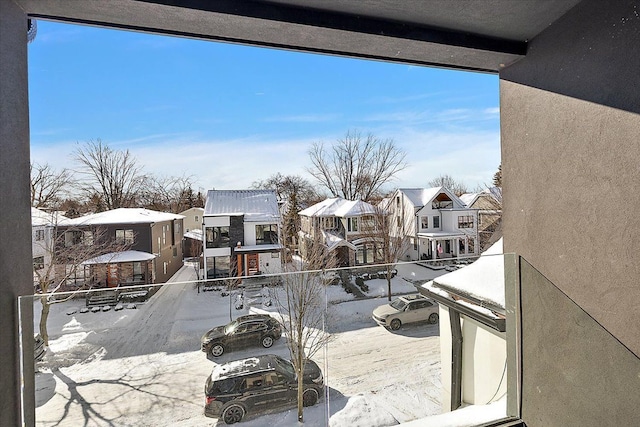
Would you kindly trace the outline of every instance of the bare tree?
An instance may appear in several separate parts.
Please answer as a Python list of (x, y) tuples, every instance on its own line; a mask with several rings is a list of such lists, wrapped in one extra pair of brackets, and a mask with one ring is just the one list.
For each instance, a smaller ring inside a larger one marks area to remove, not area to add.
[(30, 166), (31, 207), (42, 208), (57, 209), (58, 205), (74, 183), (73, 173), (68, 169), (64, 168), (60, 171), (56, 171), (48, 164), (36, 164), (32, 163)]
[(328, 253), (325, 246), (319, 241), (309, 242), (305, 262), (290, 264), (290, 271), (281, 276), (281, 289), (277, 289), (274, 298), (277, 309), (282, 318), (284, 332), (288, 337), (287, 344), (298, 382), (297, 397), (298, 421), (303, 423), (303, 396), (306, 391), (303, 387), (303, 375), (305, 366), (308, 360), (327, 345), (332, 336), (326, 331), (327, 316), (325, 290), (328, 278), (326, 270), (336, 267), (336, 261), (332, 254)]
[(41, 247), (46, 253), (47, 262), (34, 267), (34, 278), (35, 294), (41, 294), (40, 299), (42, 306), (39, 328), (40, 334), (48, 346), (48, 337), (47, 322), (51, 304), (63, 302), (70, 299), (82, 290), (91, 289), (96, 283), (91, 279), (70, 293), (66, 293), (62, 296), (55, 294), (64, 288), (69, 280), (76, 277), (84, 261), (98, 256), (110, 254), (114, 256), (119, 252), (128, 249), (128, 245), (112, 241), (106, 237), (106, 231), (101, 228), (67, 228), (63, 232), (58, 229), (56, 217), (52, 213), (52, 220), (48, 238), (43, 240)]
[(132, 206), (135, 202), (136, 198), (144, 183), (146, 178), (133, 155), (127, 150), (121, 151), (113, 149), (98, 139), (88, 141), (84, 146), (80, 146), (75, 150), (74, 158), (80, 165), (79, 173), (86, 177), (86, 187), (81, 188), (88, 198), (97, 197), (106, 210)]
[[(374, 211), (372, 215), (361, 217), (360, 232), (363, 237), (369, 239), (375, 246), (376, 261), (382, 264), (387, 282), (387, 296), (390, 302), (392, 298), (392, 278), (394, 277), (396, 264), (401, 256), (410, 248), (411, 239), (405, 230), (412, 230), (412, 223), (403, 217), (399, 216), (395, 217), (391, 214), (391, 199), (383, 199), (380, 204), (374, 207)], [(406, 224), (399, 224), (404, 221)]]
[(468, 188), (463, 182), (455, 180), (454, 178), (447, 174), (445, 174), (437, 177), (428, 182), (428, 185), (432, 187), (445, 187), (451, 191), (457, 196), (461, 195), (468, 192)]
[(379, 196), (382, 186), (392, 180), (396, 174), (407, 166), (405, 161), (406, 153), (397, 147), (392, 139), (383, 140), (371, 134), (364, 137), (357, 131), (348, 131), (346, 136), (327, 148), (323, 143), (317, 143), (313, 145), (309, 152), (312, 165), (307, 171), (335, 197), (340, 197), (350, 200), (360, 200), (369, 201)]
[(162, 176), (158, 177), (150, 176), (147, 178), (144, 191), (140, 191), (140, 204), (150, 209), (178, 213), (193, 207), (203, 207), (203, 200), (199, 199), (192, 189), (193, 183), (193, 177), (184, 175), (179, 177), (167, 176)]
[(300, 229), (300, 219), (298, 212), (311, 205), (319, 201), (321, 197), (311, 183), (299, 176), (295, 175), (283, 175), (280, 173), (276, 173), (265, 180), (253, 182), (252, 187), (258, 189), (275, 189), (278, 200), (283, 203), (284, 209), (283, 219), (282, 242), (289, 250), (292, 254), (297, 247), (298, 233)]

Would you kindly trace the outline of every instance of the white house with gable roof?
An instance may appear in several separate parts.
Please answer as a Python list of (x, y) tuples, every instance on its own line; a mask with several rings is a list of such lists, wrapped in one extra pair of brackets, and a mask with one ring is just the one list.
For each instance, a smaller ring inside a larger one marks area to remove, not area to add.
[(432, 260), (477, 255), (479, 251), (478, 238), (478, 211), (467, 207), (461, 200), (445, 187), (425, 188), (405, 188), (397, 189), (388, 199), (386, 207), (391, 217), (391, 233), (395, 236), (403, 235), (409, 238), (411, 244), (401, 259), (407, 260)]
[(375, 226), (374, 215), (378, 214), (376, 207), (363, 201), (352, 201), (341, 198), (329, 198), (299, 212), (301, 220), (300, 243), (300, 250), (303, 257), (308, 243), (319, 238), (330, 251), (336, 251), (339, 266), (348, 266), (372, 264), (381, 261), (376, 249), (375, 240), (371, 235), (371, 227)]

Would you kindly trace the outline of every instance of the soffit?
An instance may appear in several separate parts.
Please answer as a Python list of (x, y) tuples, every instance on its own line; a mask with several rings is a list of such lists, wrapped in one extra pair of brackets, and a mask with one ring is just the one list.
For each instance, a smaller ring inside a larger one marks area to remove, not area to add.
[(534, 0), (432, 0), (428, 1), (412, 0), (215, 0), (90, 0), (67, 2), (56, 0), (13, 0), (33, 17), (205, 39), (363, 58), (490, 72), (496, 72), (526, 55), (527, 42), (577, 4), (579, 0), (538, 1)]

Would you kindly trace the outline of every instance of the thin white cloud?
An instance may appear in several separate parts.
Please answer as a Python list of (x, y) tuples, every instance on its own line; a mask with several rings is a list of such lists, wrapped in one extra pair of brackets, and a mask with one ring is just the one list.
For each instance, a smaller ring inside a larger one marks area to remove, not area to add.
[(334, 114), (308, 114), (304, 115), (277, 116), (263, 118), (261, 121), (264, 122), (279, 122), (302, 123), (310, 123), (327, 122), (335, 120), (338, 116)]

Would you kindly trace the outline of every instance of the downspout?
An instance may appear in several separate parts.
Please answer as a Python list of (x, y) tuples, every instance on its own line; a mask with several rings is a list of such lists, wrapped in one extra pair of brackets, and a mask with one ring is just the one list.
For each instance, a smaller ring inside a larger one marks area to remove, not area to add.
[(451, 392), (451, 412), (457, 409), (461, 406), (462, 400), (462, 358), (463, 340), (460, 322), (460, 316), (459, 312), (450, 308), (449, 313), (452, 339), (451, 370), (451, 384), (450, 388)]

